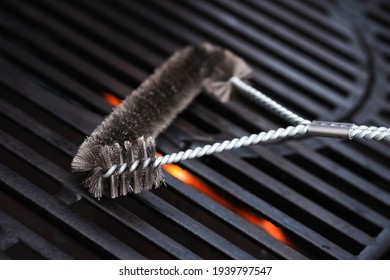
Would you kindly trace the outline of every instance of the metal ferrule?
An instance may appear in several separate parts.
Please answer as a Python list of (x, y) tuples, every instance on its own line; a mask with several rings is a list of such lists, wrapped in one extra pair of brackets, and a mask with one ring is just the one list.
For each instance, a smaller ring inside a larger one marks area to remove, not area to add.
[(308, 134), (314, 136), (334, 137), (339, 138), (344, 138), (351, 139), (350, 134), (351, 130), (354, 125), (353, 123), (344, 123), (334, 122), (316, 121), (312, 121), (308, 126)]

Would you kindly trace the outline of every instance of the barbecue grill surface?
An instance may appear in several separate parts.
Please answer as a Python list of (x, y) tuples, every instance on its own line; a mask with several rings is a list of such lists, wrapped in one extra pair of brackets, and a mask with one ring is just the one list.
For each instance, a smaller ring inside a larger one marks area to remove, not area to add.
[[(229, 202), (235, 210), (166, 173), (166, 185), (147, 193), (115, 199), (94, 200), (80, 185), (81, 178), (70, 173), (70, 162), (80, 144), (112, 109), (105, 96), (125, 97), (174, 51), (190, 44), (209, 41), (230, 49), (245, 59), (255, 71), (251, 84), (306, 118), (390, 127), (390, 5), (385, 1), (173, 1), (79, 0), (55, 1), (45, 0), (29, 1), (2, 0), (0, 6), (0, 185), (0, 259), (306, 259), (388, 259), (390, 255), (390, 145), (381, 143), (306, 137), (224, 153), (182, 163), (184, 168), (210, 187), (221, 199)], [(159, 139), (158, 149), (164, 153), (287, 125), (283, 121), (240, 98), (224, 106), (206, 95), (201, 95)], [(238, 210), (261, 221), (270, 221), (283, 232), (285, 242), (277, 240), (263, 227), (249, 221)]]

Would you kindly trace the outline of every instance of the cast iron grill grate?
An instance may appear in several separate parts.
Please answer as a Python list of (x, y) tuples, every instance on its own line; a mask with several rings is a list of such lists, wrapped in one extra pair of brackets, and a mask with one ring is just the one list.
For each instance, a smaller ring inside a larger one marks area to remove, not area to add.
[[(306, 118), (345, 121), (390, 126), (390, 92), (389, 5), (384, 1), (209, 1), (91, 1), (7, 0), (1, 2), (0, 23), (0, 116), (1, 120), (0, 141), (0, 258), (88, 259), (107, 258), (198, 259), (303, 258), (352, 259), (389, 258), (390, 238), (390, 147), (385, 144), (365, 141), (349, 142), (331, 139), (307, 138), (245, 149), (182, 163), (183, 167), (209, 186), (219, 196), (219, 202), (167, 173), (167, 186), (141, 195), (100, 201), (92, 199), (70, 172), (70, 162), (78, 146), (112, 108), (103, 97), (108, 95), (122, 98), (128, 94), (174, 51), (188, 44), (209, 41), (225, 46), (246, 59), (255, 69), (253, 85)], [(207, 96), (200, 96), (174, 123), (159, 140), (158, 149), (167, 153), (183, 148), (285, 125), (282, 121), (241, 99), (222, 105)], [(256, 224), (267, 220), (280, 228), (273, 232), (265, 226)], [(275, 231), (282, 232), (284, 242), (278, 240)]]

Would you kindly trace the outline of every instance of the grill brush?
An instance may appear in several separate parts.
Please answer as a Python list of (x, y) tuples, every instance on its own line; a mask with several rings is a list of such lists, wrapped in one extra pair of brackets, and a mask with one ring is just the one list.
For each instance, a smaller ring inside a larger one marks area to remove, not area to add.
[[(297, 115), (247, 84), (242, 80), (250, 76), (251, 70), (243, 60), (228, 50), (206, 43), (195, 46), (189, 46), (175, 53), (116, 108), (95, 130), (82, 144), (72, 162), (72, 171), (77, 172), (91, 172), (84, 183), (94, 197), (101, 198), (106, 188), (110, 189), (112, 198), (132, 192), (137, 193), (159, 186), (163, 180), (161, 165), (175, 163), (184, 160), (260, 143), (306, 134), (312, 135), (353, 139), (358, 138), (371, 139), (390, 142), (390, 128), (321, 121), (309, 121)], [(294, 125), (287, 127), (224, 141), (163, 156), (156, 157), (155, 139), (172, 121), (203, 89), (223, 102), (230, 100), (233, 92), (237, 92), (262, 107), (276, 114)]]
[[(246, 78), (251, 72), (249, 68), (243, 60), (227, 50), (207, 43), (196, 46), (190, 46), (178, 51), (174, 54), (119, 105), (94, 131), (82, 144), (72, 162), (72, 171), (79, 172), (90, 171), (89, 175), (85, 181), (85, 185), (94, 197), (98, 198), (102, 197), (104, 191), (109, 184), (112, 198), (132, 192), (138, 193), (160, 185), (162, 178), (161, 168), (136, 169), (129, 172), (130, 163), (137, 161), (142, 161), (155, 156), (155, 139), (190, 102), (203, 90), (213, 95), (223, 102), (229, 101), (232, 91), (230, 77)], [(110, 176), (104, 176), (107, 170), (111, 170)], [(108, 183), (105, 177), (109, 178)]]

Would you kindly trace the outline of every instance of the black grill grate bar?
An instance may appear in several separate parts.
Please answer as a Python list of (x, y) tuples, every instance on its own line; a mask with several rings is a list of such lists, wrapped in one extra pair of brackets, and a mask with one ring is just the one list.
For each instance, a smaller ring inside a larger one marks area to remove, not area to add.
[(87, 242), (91, 242), (111, 256), (124, 259), (143, 259), (144, 257), (123, 244), (105, 232), (89, 223), (87, 223), (78, 216), (70, 212), (60, 203), (55, 199), (46, 193), (30, 183), (0, 163), (1, 174), (0, 178), (2, 182), (9, 189), (17, 193), (31, 203), (34, 204), (37, 209), (42, 209), (70, 228), (77, 231)]
[[(159, 212), (169, 219), (174, 219), (174, 222), (179, 224), (213, 247), (221, 251), (228, 256), (239, 259), (247, 259), (251, 257), (232, 244), (221, 238), (216, 234), (210, 231), (187, 216), (182, 214), (172, 207), (160, 201), (159, 203), (153, 206)], [(62, 138), (46, 128), (32, 120), (23, 113), (14, 108), (6, 102), (2, 102), (0, 109), (5, 115), (10, 117), (20, 125), (29, 131), (41, 137), (45, 141), (67, 154), (70, 158), (74, 153), (76, 147), (62, 139)], [(128, 221), (137, 221), (137, 224), (147, 229), (147, 225), (133, 216), (131, 217), (121, 209), (112, 209), (116, 207), (112, 205), (108, 206), (98, 208), (110, 215), (110, 212), (117, 214), (116, 220), (117, 219), (130, 228), (134, 227)], [(174, 240), (159, 240), (160, 235), (152, 230), (149, 230), (149, 236), (154, 236), (153, 241), (160, 244), (174, 244)], [(150, 207), (151, 205), (150, 200), (158, 200), (158, 198), (151, 194), (146, 198), (140, 200), (147, 202)], [(185, 255), (176, 255), (176, 257), (183, 258), (192, 258), (194, 257), (182, 248)], [(171, 252), (176, 252), (180, 250), (174, 250), (174, 249), (167, 245), (166, 251)], [(107, 207), (111, 210), (107, 211), (105, 207)], [(181, 219), (173, 218), (175, 217), (181, 217)], [(65, 147), (71, 147), (68, 149)]]
[[(12, 241), (22, 241), (26, 245), (43, 257), (47, 259), (72, 259), (72, 257), (68, 255), (61, 250), (44, 239), (34, 232), (27, 228), (23, 225), (7, 214), (0, 210), (0, 228), (4, 229), (11, 235), (16, 239)], [(8, 248), (15, 244), (9, 243)], [(7, 248), (1, 248), (4, 252)]]

